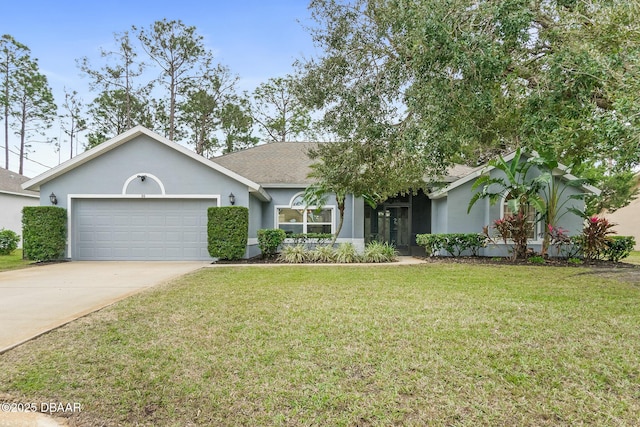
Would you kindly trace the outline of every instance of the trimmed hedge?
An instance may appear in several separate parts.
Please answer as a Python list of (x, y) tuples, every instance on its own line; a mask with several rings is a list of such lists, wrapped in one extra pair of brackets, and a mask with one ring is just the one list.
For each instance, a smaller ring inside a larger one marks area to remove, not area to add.
[(224, 207), (214, 207), (208, 208), (208, 251), (211, 257), (227, 260), (235, 260), (240, 259), (245, 255), (248, 238), (248, 229), (249, 213), (248, 208), (240, 206), (228, 206)]
[(67, 226), (67, 212), (64, 208), (52, 206), (31, 206), (23, 208), (23, 216), (22, 220), (23, 230), (23, 258), (35, 261), (44, 261), (57, 260), (63, 258), (66, 244)]
[(257, 233), (259, 247), (262, 253), (263, 258), (269, 258), (275, 255), (279, 246), (283, 243), (286, 237), (286, 232), (281, 229), (260, 229)]
[(453, 233), (449, 234), (420, 234), (416, 235), (416, 243), (421, 246), (425, 247), (427, 255), (433, 255), (442, 250), (447, 251), (450, 255), (455, 257), (460, 255), (467, 250), (471, 251), (472, 256), (477, 256), (479, 249), (486, 246), (488, 238), (482, 234), (472, 233), (467, 234), (459, 233)]

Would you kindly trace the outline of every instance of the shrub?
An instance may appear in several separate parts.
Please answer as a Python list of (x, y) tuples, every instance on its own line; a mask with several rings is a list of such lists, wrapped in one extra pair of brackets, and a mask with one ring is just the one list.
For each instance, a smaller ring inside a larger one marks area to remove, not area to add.
[(259, 247), (262, 253), (263, 258), (269, 258), (273, 257), (276, 253), (278, 248), (286, 238), (286, 234), (284, 230), (278, 229), (260, 229), (257, 233)]
[(66, 209), (54, 206), (30, 206), (23, 208), (23, 216), (22, 220), (24, 241), (23, 254), (24, 258), (34, 261), (44, 261), (55, 260), (63, 258), (66, 244), (66, 236), (67, 214)]
[(513, 252), (512, 259), (523, 259), (527, 257), (528, 240), (528, 236), (531, 232), (533, 230), (534, 224), (529, 221), (527, 216), (520, 212), (519, 213), (505, 216), (504, 218), (494, 221), (494, 227), (498, 234), (505, 244), (510, 240), (513, 242)]
[(307, 246), (321, 246), (331, 240), (333, 234), (327, 233), (296, 233), (289, 236), (287, 236), (293, 240), (294, 245), (303, 244), (307, 244)]
[(440, 249), (440, 244), (439, 240), (441, 235), (439, 234), (416, 234), (416, 241), (417, 245), (424, 247), (426, 252), (427, 256), (432, 256)]
[(311, 261), (316, 262), (324, 263), (328, 263), (335, 262), (336, 255), (334, 249), (330, 246), (325, 245), (323, 246), (317, 246), (314, 250), (309, 253)]
[(248, 208), (240, 206), (229, 206), (225, 207), (212, 207), (208, 209), (208, 250), (210, 255), (215, 258), (234, 260), (242, 258), (245, 254), (248, 237)]
[(309, 252), (304, 245), (300, 244), (296, 244), (298, 245), (285, 246), (280, 254), (278, 259), (284, 262), (291, 263), (303, 263), (309, 259)]
[(360, 257), (355, 247), (352, 243), (341, 243), (336, 250), (336, 261), (340, 263), (355, 263), (360, 261)]
[(562, 228), (547, 224), (547, 235), (549, 240), (549, 244), (556, 248), (556, 256), (560, 256), (562, 250), (568, 246), (572, 244), (571, 238), (568, 234), (568, 231)]
[(451, 234), (420, 234), (416, 235), (416, 243), (421, 246), (425, 247), (426, 253), (430, 256), (442, 250), (446, 251), (452, 256), (459, 256), (466, 251), (471, 251), (472, 256), (477, 256), (479, 249), (486, 246), (488, 239), (485, 235), (474, 233), (465, 234), (461, 233), (453, 233)]
[(610, 236), (606, 244), (606, 247), (603, 252), (604, 257), (609, 261), (618, 262), (623, 259), (628, 257), (633, 250), (635, 245), (635, 240), (633, 236)]
[(18, 234), (11, 230), (6, 229), (2, 228), (0, 231), (0, 255), (9, 255), (17, 248), (20, 238)]
[(581, 235), (580, 243), (585, 260), (591, 260), (600, 259), (604, 255), (604, 251), (608, 248), (608, 243), (610, 239), (609, 235), (615, 232), (611, 229), (615, 224), (611, 223), (605, 218), (594, 216), (587, 219)]
[(363, 255), (363, 261), (370, 263), (379, 263), (392, 262), (397, 259), (397, 252), (395, 248), (391, 245), (387, 243), (383, 243), (376, 241), (372, 241), (366, 245)]

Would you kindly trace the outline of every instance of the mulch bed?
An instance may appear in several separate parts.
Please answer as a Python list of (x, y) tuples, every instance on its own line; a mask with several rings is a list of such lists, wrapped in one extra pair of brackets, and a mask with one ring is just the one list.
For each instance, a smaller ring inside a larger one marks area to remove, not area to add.
[[(640, 269), (640, 265), (621, 262), (615, 262), (600, 260), (585, 262), (577, 264), (569, 262), (567, 259), (553, 258), (545, 259), (545, 263), (536, 263), (529, 260), (512, 260), (508, 258), (484, 257), (474, 257), (470, 256), (460, 257), (437, 256), (433, 257), (415, 257), (430, 263), (446, 263), (469, 264), (513, 265), (542, 266), (582, 267), (601, 268), (623, 268)], [(213, 264), (288, 264), (275, 258), (264, 259), (260, 256), (251, 258), (231, 261), (232, 260), (219, 260), (212, 263)]]
[(480, 264), (503, 265), (516, 265), (539, 266), (543, 267), (550, 266), (573, 267), (609, 268), (623, 268), (640, 269), (640, 265), (621, 262), (615, 262), (603, 260), (595, 260), (586, 262), (576, 263), (570, 262), (566, 259), (556, 258), (551, 258), (545, 259), (543, 263), (532, 262), (531, 260), (527, 259), (512, 260), (508, 258), (484, 257), (427, 257), (422, 259), (428, 262), (440, 262), (466, 264)]

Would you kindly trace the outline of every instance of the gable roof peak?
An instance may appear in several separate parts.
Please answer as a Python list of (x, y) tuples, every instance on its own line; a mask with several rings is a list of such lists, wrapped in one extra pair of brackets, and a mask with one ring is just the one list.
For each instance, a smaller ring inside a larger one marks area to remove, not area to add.
[(246, 185), (252, 192), (257, 193), (259, 198), (268, 201), (271, 197), (264, 191), (260, 185), (212, 161), (179, 144), (172, 141), (167, 138), (140, 125), (138, 125), (113, 138), (106, 141), (57, 166), (22, 184), (22, 188), (32, 190), (39, 190), (41, 185), (78, 167), (142, 135), (145, 135), (153, 140), (189, 157), (233, 179)]

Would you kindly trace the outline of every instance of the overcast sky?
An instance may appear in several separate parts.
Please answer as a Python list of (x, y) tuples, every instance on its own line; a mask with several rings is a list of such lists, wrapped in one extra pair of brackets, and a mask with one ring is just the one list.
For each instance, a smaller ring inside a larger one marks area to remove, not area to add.
[[(307, 0), (154, 0), (115, 0), (99, 2), (60, 0), (5, 1), (0, 18), (2, 34), (9, 34), (30, 48), (32, 57), (38, 58), (41, 71), (47, 76), (58, 107), (62, 104), (65, 88), (88, 94), (88, 80), (82, 77), (75, 60), (85, 56), (99, 64), (100, 47), (107, 47), (114, 42), (114, 33), (129, 30), (132, 25), (147, 27), (155, 21), (165, 18), (169, 20), (182, 20), (185, 25), (195, 26), (220, 63), (229, 67), (233, 73), (239, 75), (241, 89), (248, 90), (272, 77), (283, 76), (293, 71), (292, 64), (296, 58), (314, 55), (310, 34), (303, 28), (310, 23)], [(59, 155), (52, 146), (36, 144), (30, 158), (44, 165), (26, 161), (24, 175), (32, 177), (69, 158), (69, 149), (64, 145)], [(17, 171), (19, 159), (14, 154), (10, 160), (10, 169)], [(57, 123), (52, 133), (60, 134)], [(89, 96), (83, 96), (84, 102), (90, 102)], [(16, 152), (15, 141), (9, 147)]]

